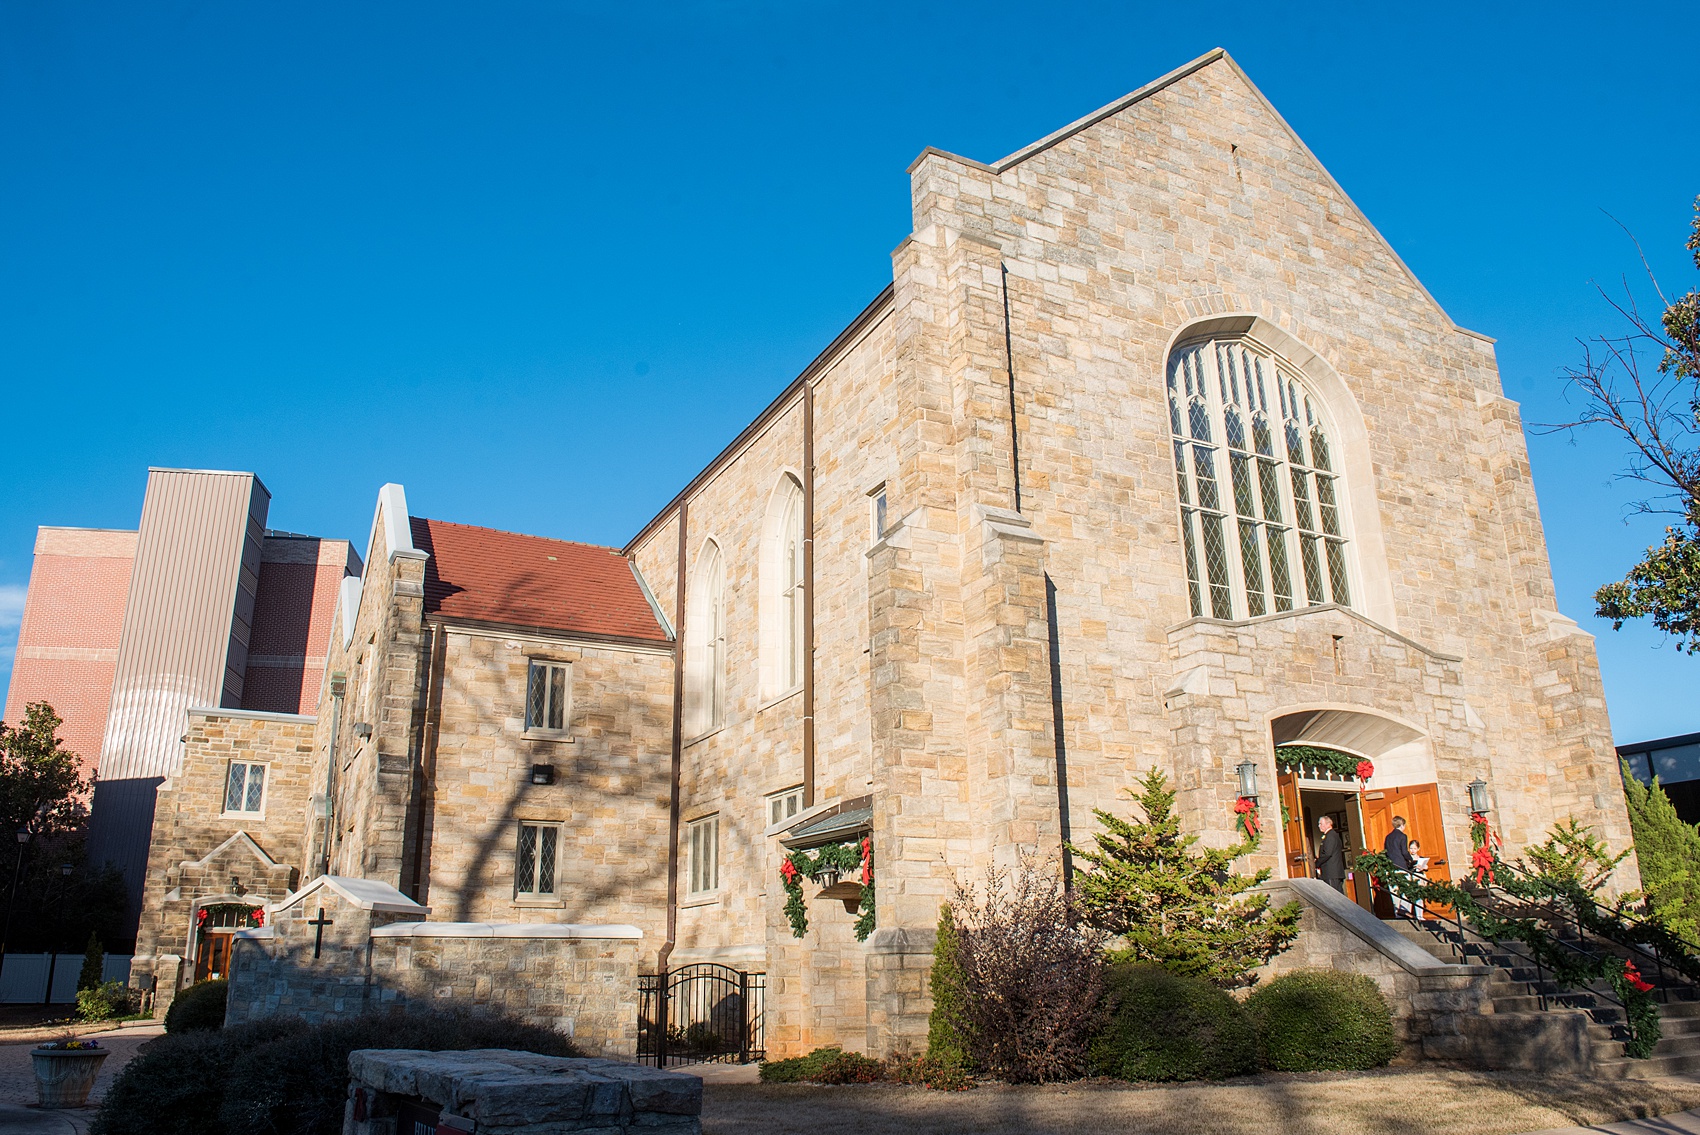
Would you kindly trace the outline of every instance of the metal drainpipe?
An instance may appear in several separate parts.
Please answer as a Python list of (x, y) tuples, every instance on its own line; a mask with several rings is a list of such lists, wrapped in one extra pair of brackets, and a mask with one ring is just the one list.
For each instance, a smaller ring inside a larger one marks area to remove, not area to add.
[[(676, 941), (679, 857), (679, 826), (681, 811), (682, 731), (683, 704), (688, 502), (681, 499), (678, 511), (678, 533), (676, 578), (674, 654), (674, 687), (672, 721), (670, 803), (668, 842), (667, 908), (667, 934), (657, 958), (657, 973), (664, 975)], [(657, 995), (665, 1000), (667, 993), (663, 979)]]
[(336, 817), (335, 796), (338, 746), (341, 713), (346, 689), (346, 675), (333, 674), (330, 687), (332, 696), (331, 724), (325, 784), (325, 805), (321, 836), (320, 854), (318, 858), (319, 875), (329, 874), (334, 828)]
[(802, 650), (804, 661), (803, 692), (803, 809), (814, 807), (816, 778), (813, 596), (814, 586), (814, 543), (813, 539), (814, 489), (813, 384), (805, 380), (803, 387), (803, 452), (804, 600), (805, 605)]
[(427, 800), (434, 771), (441, 703), (441, 686), (446, 653), (446, 630), (441, 622), (431, 624), (432, 637), (428, 660), (426, 703), (415, 773), (418, 779), (418, 796), (413, 859), (408, 895), (419, 903), (427, 822)]

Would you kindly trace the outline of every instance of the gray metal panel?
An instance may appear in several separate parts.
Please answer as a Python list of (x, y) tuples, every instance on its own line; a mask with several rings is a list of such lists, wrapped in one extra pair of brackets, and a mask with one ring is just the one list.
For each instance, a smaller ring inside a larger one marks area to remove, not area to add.
[(102, 781), (169, 776), (176, 772), (188, 706), (222, 703), (227, 691), (227, 668), (241, 573), (250, 554), (257, 577), (259, 541), (250, 534), (262, 530), (270, 496), (252, 474), (190, 472), (150, 469), (116, 667), (112, 704), (99, 769)]

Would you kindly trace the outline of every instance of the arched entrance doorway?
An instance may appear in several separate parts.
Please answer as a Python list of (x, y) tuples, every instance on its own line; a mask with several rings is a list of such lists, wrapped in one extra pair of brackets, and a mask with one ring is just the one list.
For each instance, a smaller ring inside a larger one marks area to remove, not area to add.
[[(1282, 813), (1283, 862), (1287, 877), (1315, 877), (1320, 841), (1319, 820), (1327, 815), (1342, 836), (1347, 860), (1346, 894), (1361, 906), (1385, 918), (1395, 915), (1385, 892), (1373, 892), (1362, 872), (1354, 870), (1356, 859), (1367, 850), (1381, 851), (1397, 817), (1403, 817), (1407, 837), (1418, 842), (1428, 862), (1427, 875), (1433, 879), (1451, 880), (1433, 754), (1426, 736), (1418, 729), (1389, 717), (1356, 709), (1322, 708), (1293, 711), (1276, 717), (1271, 724)], [(1366, 779), (1356, 775), (1363, 760), (1374, 768)]]

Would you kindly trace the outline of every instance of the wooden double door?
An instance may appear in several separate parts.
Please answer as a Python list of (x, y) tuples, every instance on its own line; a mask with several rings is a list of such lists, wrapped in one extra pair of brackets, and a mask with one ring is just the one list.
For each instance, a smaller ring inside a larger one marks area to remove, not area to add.
[(1334, 815), (1337, 829), (1345, 836), (1348, 858), (1347, 894), (1357, 902), (1388, 919), (1395, 913), (1386, 892), (1377, 888), (1373, 894), (1354, 862), (1364, 851), (1381, 851), (1396, 815), (1405, 817), (1407, 838), (1418, 841), (1430, 862), (1427, 877), (1432, 880), (1451, 881), (1437, 783), (1353, 791), (1346, 782), (1314, 786), (1299, 783), (1291, 773), (1282, 773), (1278, 785), (1283, 810), (1283, 848), (1289, 877), (1315, 877), (1316, 817), (1323, 814)]
[(196, 982), (228, 976), (233, 935), (232, 931), (214, 931), (202, 933), (196, 958), (195, 975)]

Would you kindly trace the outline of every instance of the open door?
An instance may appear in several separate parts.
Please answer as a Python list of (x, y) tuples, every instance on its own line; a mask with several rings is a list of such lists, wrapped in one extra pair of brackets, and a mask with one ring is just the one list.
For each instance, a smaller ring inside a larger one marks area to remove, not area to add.
[[(1452, 882), (1438, 796), (1438, 785), (1433, 783), (1369, 791), (1362, 794), (1362, 806), (1366, 843), (1371, 850), (1380, 850), (1392, 828), (1392, 818), (1396, 815), (1405, 817), (1407, 838), (1421, 843), (1422, 851), (1430, 860), (1426, 878), (1436, 881)], [(1392, 905), (1385, 893), (1377, 888), (1376, 911), (1387, 919), (1393, 916)], [(1450, 917), (1450, 908), (1435, 906), (1434, 913)]]
[(1303, 812), (1301, 808), (1295, 776), (1291, 771), (1282, 771), (1277, 776), (1278, 795), (1281, 809), (1283, 854), (1287, 878), (1304, 878), (1312, 875), (1307, 842), (1305, 838)]

